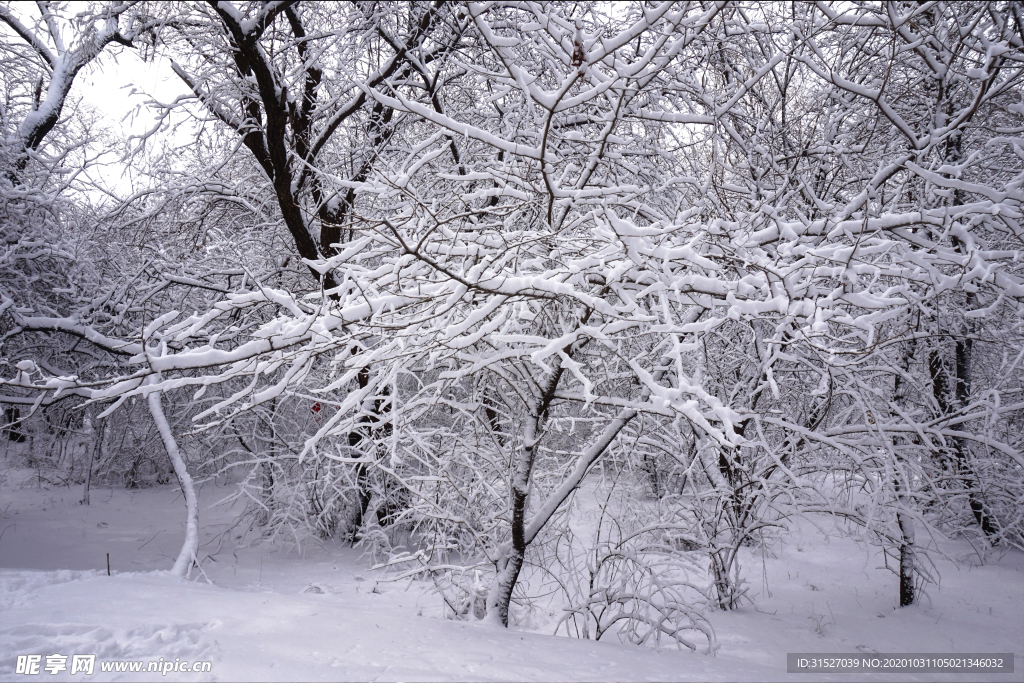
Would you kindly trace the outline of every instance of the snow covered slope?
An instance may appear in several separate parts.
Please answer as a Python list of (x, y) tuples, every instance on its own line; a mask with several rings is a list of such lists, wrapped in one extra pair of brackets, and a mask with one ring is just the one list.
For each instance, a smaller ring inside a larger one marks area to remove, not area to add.
[[(237, 550), (239, 530), (230, 528), (231, 511), (209, 507), (230, 489), (208, 486), (203, 494), (204, 568), (210, 581), (179, 582), (167, 573), (182, 537), (182, 501), (169, 489), (95, 491), (91, 507), (77, 505), (78, 490), (2, 487), (0, 532), (0, 680), (541, 680), (819, 680), (819, 675), (786, 675), (785, 652), (1017, 652), (1016, 674), (1000, 676), (926, 675), (887, 676), (886, 680), (1023, 680), (1024, 626), (1024, 562), (1018, 552), (983, 566), (941, 561), (942, 583), (921, 606), (894, 610), (894, 577), (853, 539), (794, 533), (770, 552), (750, 554), (745, 564), (756, 604), (732, 613), (711, 613), (722, 648), (716, 657), (572, 639), (513, 628), (506, 631), (475, 623), (443, 620), (441, 600), (422, 582), (386, 582), (354, 548), (307, 545), (304, 555), (276, 544)], [(96, 673), (17, 675), (17, 655), (97, 654)], [(101, 673), (98, 662), (211, 661), (210, 673)], [(112, 552), (113, 576), (106, 576), (105, 552)], [(834, 676), (833, 680), (858, 680), (857, 676)]]

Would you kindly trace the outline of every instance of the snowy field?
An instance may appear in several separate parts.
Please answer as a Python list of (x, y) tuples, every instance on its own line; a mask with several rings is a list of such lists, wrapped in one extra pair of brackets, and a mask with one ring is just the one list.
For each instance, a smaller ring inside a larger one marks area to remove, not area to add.
[[(174, 488), (93, 490), (91, 506), (80, 506), (81, 489), (36, 487), (26, 473), (7, 472), (0, 487), (0, 533), (0, 680), (766, 680), (861, 680), (865, 677), (786, 674), (786, 652), (1016, 652), (1014, 675), (924, 674), (874, 677), (870, 680), (1024, 680), (1024, 556), (1013, 551), (982, 564), (967, 542), (949, 542), (943, 547), (950, 558), (936, 560), (942, 582), (914, 607), (896, 609), (896, 577), (856, 540), (835, 535), (826, 540), (813, 529), (788, 536), (764, 554), (755, 549), (743, 562), (754, 602), (735, 612), (710, 614), (721, 648), (716, 657), (552, 636), (543, 619), (531, 619), (533, 628), (496, 629), (485, 624), (443, 620), (443, 603), (426, 582), (390, 582), (357, 550), (343, 544), (305, 545), (301, 553), (283, 543), (261, 546), (232, 526), (232, 509), (211, 506), (232, 490), (207, 483), (201, 494), (205, 577), (182, 583), (163, 571), (172, 564), (183, 534), (181, 499)], [(17, 655), (97, 654), (96, 673), (17, 675)], [(99, 662), (162, 660), (210, 661), (209, 673), (103, 673)], [(112, 576), (106, 576), (106, 553), (110, 554)]]

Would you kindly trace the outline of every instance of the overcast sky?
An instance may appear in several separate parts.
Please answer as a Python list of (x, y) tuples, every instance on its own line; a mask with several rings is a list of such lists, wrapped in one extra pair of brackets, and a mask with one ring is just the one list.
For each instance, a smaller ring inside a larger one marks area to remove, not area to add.
[[(72, 94), (81, 96), (84, 102), (101, 113), (106, 125), (122, 139), (144, 133), (155, 125), (156, 119), (154, 112), (144, 105), (150, 101), (170, 102), (182, 95), (188, 94), (187, 88), (173, 72), (167, 58), (159, 58), (145, 63), (134, 49), (121, 49), (103, 55), (80, 73), (75, 82)], [(126, 167), (111, 157), (106, 165), (94, 169), (90, 176), (108, 186), (126, 192), (130, 186), (124, 174)]]

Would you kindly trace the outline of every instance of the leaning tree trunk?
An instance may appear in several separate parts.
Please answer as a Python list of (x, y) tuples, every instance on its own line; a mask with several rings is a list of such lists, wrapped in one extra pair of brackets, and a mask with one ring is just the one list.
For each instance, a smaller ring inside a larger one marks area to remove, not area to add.
[[(162, 392), (153, 390), (147, 397), (149, 408), (172, 465), (185, 499), (186, 509), (186, 531), (183, 545), (171, 571), (181, 578), (185, 578), (192, 564), (197, 564), (198, 540), (198, 504), (193, 481), (187, 469), (162, 407)], [(159, 374), (154, 374), (146, 382), (153, 385), (159, 381)]]
[[(558, 509), (579, 486), (592, 466), (607, 450), (616, 437), (637, 414), (636, 410), (629, 408), (622, 410), (580, 456), (571, 472), (527, 520), (526, 516), (530, 476), (537, 448), (542, 436), (544, 410), (534, 410), (524, 432), (523, 445), (516, 457), (511, 494), (511, 540), (502, 547), (502, 557), (496, 564), (497, 574), (487, 597), (487, 620), (507, 627), (511, 597), (523, 564), (526, 550)], [(539, 403), (546, 408), (553, 396), (560, 371), (557, 371), (544, 394), (548, 399)], [(646, 390), (642, 400), (646, 400), (649, 394)], [(661, 373), (657, 373), (656, 382), (660, 379)]]
[[(525, 517), (530, 478), (540, 437), (543, 410), (535, 410), (527, 424), (523, 440), (523, 445), (517, 456), (511, 486), (511, 547), (507, 550), (487, 599), (487, 615), (490, 620), (506, 627), (508, 626), (508, 615), (512, 592), (517, 581), (523, 562), (527, 545)], [(557, 376), (555, 382), (548, 386), (557, 385)], [(543, 404), (546, 409), (549, 400)]]

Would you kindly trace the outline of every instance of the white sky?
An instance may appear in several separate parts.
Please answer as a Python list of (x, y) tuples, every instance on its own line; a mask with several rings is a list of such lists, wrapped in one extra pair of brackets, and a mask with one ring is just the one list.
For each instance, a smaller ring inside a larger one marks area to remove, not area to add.
[(167, 101), (187, 92), (186, 87), (171, 70), (167, 59), (159, 58), (150, 62), (143, 62), (136, 50), (123, 48), (116, 55), (106, 55), (100, 60), (83, 70), (76, 79), (75, 88), (86, 101), (105, 113), (111, 122), (117, 122), (125, 132), (140, 132), (152, 124), (149, 116), (130, 118), (122, 122), (123, 118), (140, 104), (152, 98)]
[[(147, 63), (141, 59), (137, 50), (122, 48), (105, 55), (78, 74), (71, 95), (81, 97), (84, 103), (102, 115), (103, 123), (115, 135), (122, 139), (143, 134), (152, 128), (157, 120), (155, 113), (144, 105), (153, 100), (168, 103), (180, 96), (189, 94), (188, 89), (171, 70), (169, 60), (161, 57)], [(130, 186), (124, 165), (111, 156), (106, 159), (108, 163), (94, 168), (89, 177), (107, 187), (115, 188), (120, 192), (127, 192)]]
[[(147, 63), (142, 60), (140, 49), (126, 48), (112, 43), (76, 76), (71, 93), (71, 100), (82, 99), (83, 103), (100, 113), (102, 124), (112, 135), (121, 139), (144, 133), (155, 125), (155, 114), (143, 105), (152, 98), (167, 103), (188, 92), (186, 87), (173, 72), (167, 59), (159, 58)], [(89, 169), (87, 176), (103, 185), (125, 191), (131, 186), (124, 175), (125, 167), (114, 154), (101, 156), (101, 162)], [(52, 41), (40, 25), (40, 14), (34, 3), (12, 2), (7, 6), (30, 30), (34, 30), (46, 44), (53, 48)], [(57, 25), (67, 46), (77, 41), (65, 17), (77, 11), (73, 3), (60, 10)], [(75, 116), (70, 100), (62, 113), (65, 118)], [(20, 42), (5, 25), (0, 24), (0, 30), (8, 34), (13, 41)], [(90, 149), (90, 156), (95, 157), (102, 149)], [(189, 140), (185, 137), (178, 140), (184, 145)]]

